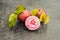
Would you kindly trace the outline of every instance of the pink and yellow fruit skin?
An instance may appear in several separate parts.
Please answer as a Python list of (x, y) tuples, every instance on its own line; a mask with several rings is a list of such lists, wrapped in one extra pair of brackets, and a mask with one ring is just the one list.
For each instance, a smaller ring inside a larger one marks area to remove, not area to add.
[(26, 19), (25, 24), (27, 28), (27, 29), (32, 30), (36, 30), (40, 27), (40, 23), (39, 19), (35, 16), (30, 16)]
[(42, 10), (39, 18), (40, 22), (43, 22), (44, 24), (48, 24), (49, 20), (49, 17), (44, 10)]
[(36, 9), (38, 10), (36, 16), (39, 18), (42, 13), (43, 10), (41, 9)]
[(39, 18), (40, 22), (43, 22), (44, 24), (48, 24), (49, 20), (49, 16), (44, 13), (46, 12), (42, 12), (42, 13)]
[(25, 11), (20, 14), (19, 15), (19, 20), (21, 21), (25, 21), (26, 19), (26, 18), (30, 16), (30, 12), (27, 10), (23, 10)]
[(33, 12), (35, 12), (30, 15), (35, 14), (34, 16), (37, 16), (39, 18), (40, 22), (43, 22), (44, 24), (48, 24), (49, 20), (49, 17), (44, 10), (38, 8), (33, 11)]

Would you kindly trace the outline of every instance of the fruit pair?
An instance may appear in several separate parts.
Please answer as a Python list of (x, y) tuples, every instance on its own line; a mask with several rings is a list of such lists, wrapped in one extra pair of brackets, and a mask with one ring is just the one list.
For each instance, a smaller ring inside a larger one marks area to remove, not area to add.
[(44, 10), (37, 8), (39, 9), (36, 9), (32, 10), (31, 15), (33, 16), (37, 16), (39, 18), (40, 22), (43, 22), (44, 24), (48, 24), (49, 20), (49, 17)]
[(26, 8), (23, 6), (18, 6), (14, 12), (14, 13), (11, 14), (8, 19), (9, 27), (12, 28), (16, 25), (18, 19), (18, 15), (23, 12)]
[(27, 29), (32, 30), (36, 30), (40, 27), (40, 23), (39, 19), (35, 16), (31, 16), (30, 12), (28, 10), (24, 10), (20, 15), (19, 13), (19, 20), (25, 22), (25, 25)]

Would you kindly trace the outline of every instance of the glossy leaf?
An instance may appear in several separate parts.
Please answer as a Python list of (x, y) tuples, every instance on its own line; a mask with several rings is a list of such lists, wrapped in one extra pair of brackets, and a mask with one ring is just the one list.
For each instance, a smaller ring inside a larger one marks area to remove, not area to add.
[(25, 6), (18, 6), (14, 12), (17, 14), (19, 14), (25, 10), (26, 9)]
[(9, 21), (9, 27), (12, 28), (15, 26), (17, 19), (17, 15), (13, 13), (9, 16), (9, 18), (8, 23)]
[(36, 16), (36, 15), (38, 11), (39, 10), (36, 9), (32, 10), (31, 14), (32, 16)]

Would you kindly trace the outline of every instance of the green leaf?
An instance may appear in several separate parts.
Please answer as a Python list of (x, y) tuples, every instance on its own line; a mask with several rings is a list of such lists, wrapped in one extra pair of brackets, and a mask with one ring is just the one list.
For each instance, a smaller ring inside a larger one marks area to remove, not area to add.
[(15, 26), (17, 19), (17, 15), (13, 13), (9, 16), (9, 18), (8, 23), (9, 21), (9, 27), (12, 28)]
[(38, 10), (36, 9), (35, 9), (31, 11), (31, 15), (34, 16), (37, 14)]
[(15, 11), (16, 14), (19, 14), (25, 10), (27, 8), (24, 6), (18, 6)]

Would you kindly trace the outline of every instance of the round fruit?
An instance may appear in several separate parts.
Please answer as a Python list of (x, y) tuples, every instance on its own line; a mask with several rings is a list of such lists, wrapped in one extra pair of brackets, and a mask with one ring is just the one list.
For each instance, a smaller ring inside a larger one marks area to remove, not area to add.
[(23, 10), (25, 11), (20, 14), (19, 15), (19, 20), (21, 21), (25, 21), (26, 18), (30, 16), (30, 12), (27, 10)]
[(35, 16), (30, 16), (26, 19), (25, 24), (27, 28), (27, 29), (32, 30), (36, 30), (40, 27), (40, 23), (39, 19)]

